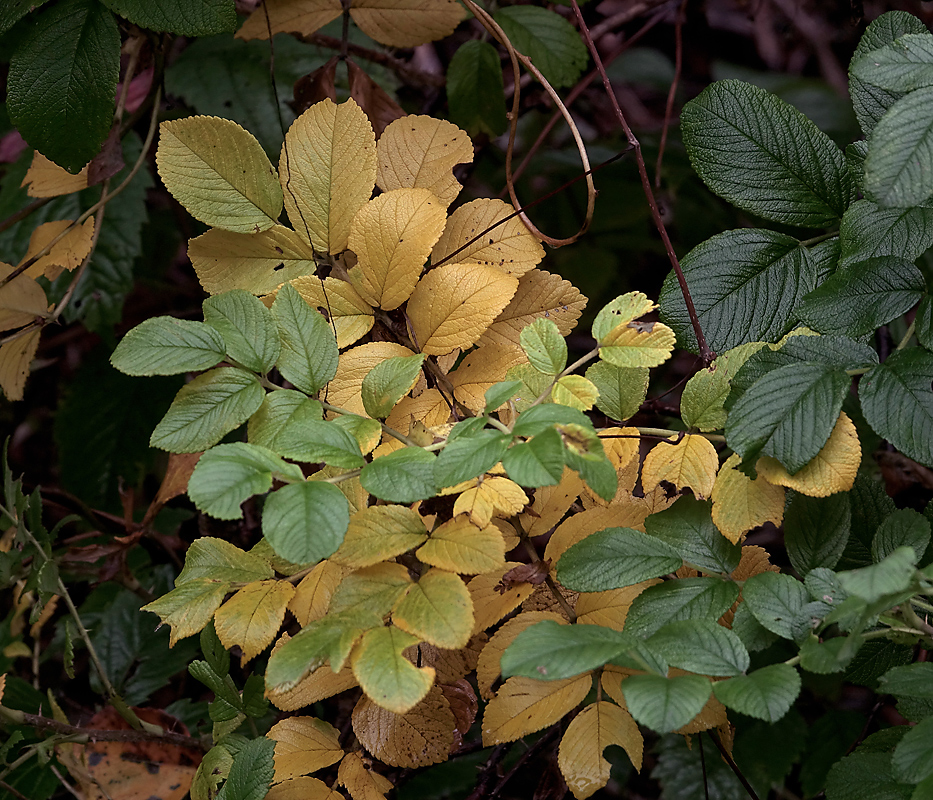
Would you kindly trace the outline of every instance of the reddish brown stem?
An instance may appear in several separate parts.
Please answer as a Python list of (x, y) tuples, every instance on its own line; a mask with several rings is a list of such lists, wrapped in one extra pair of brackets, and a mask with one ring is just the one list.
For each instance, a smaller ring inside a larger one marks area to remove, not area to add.
[(655, 189), (661, 189), (661, 170), (673, 109), (677, 89), (682, 70), (683, 51), (682, 34), (682, 28), (684, 20), (687, 0), (682, 0), (675, 23), (675, 69), (673, 79), (668, 93), (663, 124), (655, 170)]

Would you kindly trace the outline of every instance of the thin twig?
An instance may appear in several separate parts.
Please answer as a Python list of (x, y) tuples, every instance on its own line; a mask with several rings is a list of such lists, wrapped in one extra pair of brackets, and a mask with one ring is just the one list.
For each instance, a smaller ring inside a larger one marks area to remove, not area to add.
[(0, 233), (5, 231), (51, 201), (54, 197), (44, 197), (33, 201), (28, 205), (11, 215), (0, 223)]
[(661, 189), (661, 170), (673, 109), (674, 102), (682, 70), (683, 51), (682, 30), (687, 0), (682, 0), (675, 23), (675, 67), (673, 79), (669, 88), (655, 169), (655, 189)]
[(731, 756), (725, 748), (717, 735), (711, 730), (707, 732), (710, 738), (719, 750), (723, 758), (741, 783), (752, 800), (759, 800), (757, 793), (755, 791)]

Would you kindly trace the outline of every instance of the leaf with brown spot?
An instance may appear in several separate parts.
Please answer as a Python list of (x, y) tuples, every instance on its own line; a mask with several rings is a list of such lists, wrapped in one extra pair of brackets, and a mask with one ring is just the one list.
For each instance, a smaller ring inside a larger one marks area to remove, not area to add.
[(515, 562), (507, 562), (504, 566), (496, 570), (472, 578), (467, 585), (472, 600), (474, 612), (474, 635), (489, 628), (513, 610), (535, 590), (533, 584), (516, 584), (504, 593), (500, 593), (495, 590), (496, 585), (500, 582), (504, 574), (519, 564)]
[(385, 800), (385, 793), (394, 788), (392, 783), (383, 776), (368, 769), (364, 763), (363, 759), (358, 753), (348, 753), (344, 758), (338, 770), (337, 783), (345, 787), (354, 800)]

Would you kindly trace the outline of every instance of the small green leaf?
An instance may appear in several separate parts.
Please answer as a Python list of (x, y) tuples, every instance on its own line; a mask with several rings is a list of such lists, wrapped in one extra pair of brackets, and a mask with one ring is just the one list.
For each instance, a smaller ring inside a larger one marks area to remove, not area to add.
[(438, 489), (435, 476), (435, 467), (436, 457), (431, 453), (420, 448), (406, 447), (375, 459), (364, 467), (360, 477), (360, 481), (364, 489), (379, 498), (390, 502), (410, 504), (434, 496)]
[(710, 189), (734, 205), (775, 222), (814, 228), (828, 227), (840, 218), (853, 198), (854, 190), (842, 151), (805, 116), (776, 96), (755, 86), (735, 80), (715, 82), (684, 107), (681, 116), (682, 135), (694, 168)]
[(755, 652), (763, 650), (769, 647), (777, 641), (778, 637), (759, 623), (746, 605), (743, 603), (738, 606), (733, 617), (732, 628), (749, 652)]
[[(594, 432), (588, 441), (588, 449), (584, 451), (571, 445), (565, 448), (565, 458), (567, 466), (576, 471), (585, 482), (599, 497), (608, 502), (614, 498), (618, 489), (618, 476), (615, 469), (606, 456), (601, 442)], [(565, 429), (561, 431), (565, 436), (569, 433)], [(576, 431), (582, 433), (589, 431)]]
[(580, 411), (564, 405), (549, 403), (544, 403), (526, 410), (519, 415), (513, 428), (513, 434), (517, 436), (528, 437), (534, 436), (555, 424), (566, 425), (579, 425), (593, 431), (592, 423), (587, 416)]
[(267, 737), (259, 737), (248, 742), (237, 752), (226, 781), (217, 796), (217, 800), (264, 800), (274, 776), (274, 758), (275, 741)]
[(728, 708), (770, 723), (776, 722), (784, 716), (796, 699), (800, 691), (801, 683), (800, 677), (794, 668), (785, 664), (775, 664), (724, 681), (716, 682), (713, 686), (713, 691), (717, 699)]
[(874, 430), (910, 458), (933, 468), (933, 374), (933, 353), (915, 347), (894, 352), (880, 365), (871, 370), (859, 383), (859, 397), (865, 417)]
[(364, 378), (362, 384), (362, 401), (367, 414), (372, 418), (383, 419), (387, 417), (399, 400), (411, 390), (420, 375), (425, 356), (421, 354), (409, 356), (390, 357), (373, 367)]
[(725, 427), (727, 416), (725, 409), (725, 402), (729, 395), (732, 379), (750, 357), (758, 350), (766, 345), (762, 342), (751, 342), (720, 354), (709, 367), (698, 372), (690, 378), (684, 388), (681, 399), (681, 414), (685, 425), (697, 428), (704, 432), (719, 430)]
[(311, 421), (321, 421), (323, 412), (320, 402), (296, 390), (280, 389), (266, 394), (260, 409), (249, 419), (248, 430), (248, 438), (251, 443), (263, 446), (275, 452), (280, 453), (277, 442), (292, 426), (300, 427)]
[(111, 364), (125, 374), (138, 376), (171, 375), (208, 369), (223, 360), (225, 352), (224, 340), (214, 328), (201, 322), (183, 320), (163, 316), (148, 319), (127, 332), (111, 356)]
[(730, 630), (713, 621), (693, 619), (668, 623), (649, 638), (648, 645), (657, 652), (672, 666), (703, 675), (716, 676), (733, 676), (748, 670), (750, 656), (738, 636)]
[(567, 347), (566, 342), (554, 322), (549, 319), (537, 318), (530, 324), (523, 328), (520, 334), (520, 343), (532, 366), (540, 372), (547, 375), (556, 376), (566, 367), (567, 355)]
[(265, 393), (256, 376), (238, 368), (223, 367), (215, 369), (198, 376), (180, 390), (165, 416), (152, 433), (150, 446), (177, 453), (203, 451), (214, 445), (225, 435), (243, 423), (261, 406)]
[(648, 637), (670, 622), (695, 619), (717, 620), (738, 600), (739, 588), (735, 582), (709, 577), (668, 580), (648, 588), (636, 597), (631, 606), (625, 624), (625, 631), (639, 637)]
[(770, 572), (763, 572), (748, 579), (742, 589), (743, 600), (760, 624), (777, 635), (787, 639), (796, 639), (803, 629), (802, 612), (809, 599), (805, 586), (790, 575)]
[(499, 136), (506, 130), (507, 124), (502, 73), (499, 55), (494, 46), (488, 42), (470, 40), (461, 45), (454, 54), (448, 66), (446, 87), (451, 121), (463, 129), (472, 137), (483, 132), (491, 137)]
[(225, 33), (231, 33), (237, 28), (237, 18), (233, 0), (203, 0), (193, 5), (183, 0), (103, 0), (104, 4), (117, 14), (141, 27), (157, 31), (174, 33), (189, 36), (206, 36)]
[(839, 581), (847, 593), (871, 604), (883, 596), (904, 591), (908, 587), (915, 572), (915, 566), (919, 557), (911, 547), (899, 547), (878, 563), (860, 569), (838, 573)]
[(794, 493), (785, 511), (784, 525), (785, 543), (791, 564), (798, 573), (805, 576), (813, 569), (823, 567), (831, 569), (838, 563), (848, 541), (851, 524), (851, 513), (849, 499), (846, 493), (839, 493), (823, 498), (810, 497), (799, 493)]
[(364, 466), (365, 462), (362, 456), (359, 444), (355, 438), (342, 427), (334, 422), (309, 419), (301, 421), (295, 413), (275, 438), (276, 451), (285, 457), (307, 463), (317, 463), (322, 462), (332, 466), (350, 469)]
[(478, 476), (493, 468), (503, 458), (512, 436), (495, 430), (485, 429), (471, 435), (462, 435), (450, 442), (437, 456), (435, 464), (435, 477), (437, 486), (441, 488), (454, 485)]
[(711, 519), (711, 500), (702, 501), (690, 496), (682, 496), (669, 508), (649, 516), (644, 523), (647, 533), (664, 541), (682, 556), (683, 560), (703, 570), (718, 573), (730, 574), (738, 565), (741, 557), (741, 546), (732, 543), (721, 534)]
[(880, 562), (898, 548), (907, 546), (912, 548), (918, 559), (922, 557), (930, 543), (931, 535), (931, 524), (923, 515), (911, 509), (900, 509), (889, 514), (878, 528), (872, 541), (871, 552), (873, 561)]
[(275, 365), (280, 353), (280, 344), (278, 332), (270, 310), (255, 296), (244, 290), (234, 290), (207, 298), (203, 304), (204, 321), (222, 335), (228, 357), (251, 370), (265, 374)]
[(928, 33), (903, 35), (891, 43), (860, 58), (853, 60), (850, 66), (850, 76), (889, 92), (903, 94), (925, 87), (933, 85), (933, 37)]
[(224, 677), (230, 672), (230, 652), (221, 644), (212, 620), (201, 632), (199, 639), (200, 647), (207, 663), (217, 676)]
[(560, 480), (563, 473), (565, 461), (564, 447), (560, 436), (556, 429), (550, 428), (538, 434), (526, 442), (515, 444), (507, 450), (502, 458), (502, 464), (511, 479), (520, 485), (533, 488), (544, 486), (556, 485)]
[(620, 367), (604, 361), (598, 361), (587, 369), (585, 375), (596, 387), (599, 392), (599, 397), (596, 403), (597, 407), (610, 418), (614, 420), (627, 420), (637, 413), (645, 399), (648, 387), (649, 369), (642, 367)]
[(484, 413), (488, 414), (496, 410), (506, 402), (515, 396), (522, 386), (522, 382), (517, 380), (507, 380), (496, 383), (485, 392), (485, 404)]
[(709, 679), (696, 675), (686, 675), (669, 678), (653, 675), (633, 675), (622, 681), (621, 687), (628, 709), (636, 721), (662, 734), (684, 726), (702, 710), (710, 696), (711, 686)]
[(276, 364), (282, 375), (299, 389), (310, 394), (315, 393), (334, 377), (336, 373), (339, 355), (336, 340), (332, 329), (321, 314), (309, 306), (293, 286), (286, 284), (280, 289), (272, 306), (272, 313), (277, 323), (281, 340), (281, 354)]
[(552, 86), (556, 88), (571, 86), (577, 81), (588, 61), (587, 51), (579, 34), (571, 24), (557, 13), (540, 7), (515, 5), (500, 8), (494, 15), (494, 19), (502, 28), (516, 49), (528, 56)]
[(263, 533), (278, 555), (295, 564), (303, 564), (317, 562), (333, 554), (343, 541), (349, 522), (349, 506), (345, 495), (335, 486), (323, 481), (306, 481), (285, 486), (270, 494), (263, 508), (262, 525)]
[(395, 713), (404, 714), (420, 701), (426, 695), (433, 683), (434, 669), (417, 667), (402, 654), (407, 647), (418, 643), (418, 638), (391, 626), (376, 628), (366, 632), (353, 653), (351, 663), (354, 674), (367, 696), (380, 706)]
[(287, 463), (267, 449), (256, 445), (238, 442), (219, 445), (210, 449), (199, 460), (189, 480), (188, 491), (189, 497), (202, 512), (219, 519), (242, 519), (241, 504), (251, 496), (268, 492), (272, 486), (273, 474), (278, 473), (296, 480), (303, 480), (302, 472), (297, 465)]

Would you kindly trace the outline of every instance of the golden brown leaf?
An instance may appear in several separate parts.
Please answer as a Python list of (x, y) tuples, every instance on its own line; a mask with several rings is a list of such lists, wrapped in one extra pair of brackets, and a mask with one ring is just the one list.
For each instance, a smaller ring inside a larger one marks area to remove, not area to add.
[(663, 481), (671, 483), (679, 490), (690, 488), (698, 499), (706, 499), (712, 492), (718, 468), (718, 456), (711, 442), (703, 436), (686, 434), (678, 440), (677, 435), (655, 445), (646, 457), (642, 467), (642, 485), (646, 493), (652, 491)]
[(14, 401), (23, 400), (25, 382), (28, 376), (31, 363), (38, 347), (41, 330), (39, 327), (16, 339), (0, 345), (0, 387), (8, 400)]
[(452, 33), (464, 16), (463, 8), (454, 0), (352, 0), (350, 12), (351, 17), (364, 33), (380, 43), (395, 47), (407, 48), (444, 38)]
[(736, 468), (742, 460), (738, 454), (733, 454), (722, 466), (716, 479), (712, 492), (713, 503), (712, 512), (713, 521), (722, 534), (736, 544), (745, 533), (767, 522), (772, 522), (777, 525), (782, 522), (784, 510), (784, 488), (772, 485), (761, 474), (753, 481)]
[(468, 514), (472, 523), (483, 529), (489, 525), (493, 513), (498, 512), (508, 516), (518, 513), (529, 500), (522, 489), (511, 480), (501, 477), (479, 478), (474, 482), (474, 486), (463, 491), (457, 498), (454, 505), (454, 515)]
[(330, 560), (325, 559), (316, 565), (297, 585), (295, 593), (290, 600), (287, 607), (302, 626), (321, 618), (326, 614), (331, 598), (337, 587), (350, 570)]
[(594, 624), (622, 631), (629, 610), (632, 603), (638, 595), (650, 586), (660, 583), (660, 579), (653, 579), (618, 589), (599, 592), (587, 592), (581, 593), (576, 602), (575, 609), (578, 624)]
[(348, 567), (359, 568), (369, 566), (395, 557), (423, 543), (428, 538), (425, 526), (419, 515), (407, 507), (395, 505), (367, 507), (353, 514), (343, 542), (331, 559)]
[(415, 421), (422, 423), (427, 429), (446, 423), (451, 415), (450, 405), (446, 402), (443, 396), (437, 389), (432, 388), (424, 391), (417, 397), (406, 397), (396, 404), (386, 421), (388, 426), (404, 434), (410, 433), (412, 425)]
[(297, 777), (310, 774), (340, 761), (344, 754), (339, 742), (339, 731), (323, 720), (308, 716), (295, 716), (279, 721), (269, 731), (267, 736), (276, 742), (274, 760), (275, 773), (273, 782), (277, 783)]
[(501, 533), (494, 527), (479, 528), (465, 518), (456, 518), (436, 527), (427, 542), (420, 547), (416, 554), (422, 562), (454, 572), (465, 574), (478, 574), (492, 570), (504, 564), (505, 546)]
[(515, 562), (507, 562), (504, 566), (491, 572), (475, 576), (467, 585), (472, 600), (474, 612), (474, 635), (489, 628), (513, 610), (534, 591), (534, 584), (517, 584), (503, 593), (498, 592), (496, 588), (504, 574), (519, 564)]
[(352, 348), (341, 355), (335, 376), (327, 386), (327, 398), (330, 403), (362, 416), (367, 416), (362, 400), (361, 391), (363, 380), (372, 368), (386, 359), (393, 357), (415, 355), (412, 351), (402, 345), (391, 342), (373, 342)]
[(31, 164), (21, 183), (21, 187), (27, 187), (27, 196), (36, 198), (53, 197), (84, 190), (88, 185), (88, 164), (79, 173), (73, 174), (53, 162), (35, 150)]
[(393, 784), (387, 779), (381, 775), (368, 769), (365, 765), (361, 756), (356, 753), (348, 753), (339, 766), (337, 782), (346, 788), (353, 800), (385, 800), (385, 793), (393, 789)]
[(500, 675), (500, 663), (502, 655), (522, 631), (534, 624), (546, 620), (554, 621), (563, 625), (568, 621), (558, 613), (545, 611), (537, 611), (522, 613), (504, 623), (489, 640), (480, 655), (476, 667), (476, 678), (481, 697), (488, 700), (494, 696), (492, 688)]
[(565, 467), (560, 482), (554, 486), (540, 487), (535, 490), (533, 502), (529, 508), (520, 518), (523, 528), (529, 537), (535, 537), (548, 532), (558, 524), (582, 491), (583, 483), (577, 472)]
[(483, 744), (487, 746), (512, 741), (554, 724), (584, 700), (592, 686), (592, 676), (587, 673), (573, 678), (547, 682), (518, 676), (509, 678), (485, 708), (482, 726)]
[(273, 640), (282, 623), (287, 605), (295, 592), (295, 587), (286, 581), (269, 580), (250, 583), (241, 589), (214, 614), (216, 633), (227, 650), (238, 644), (243, 652), (243, 663), (247, 662), (264, 650)]
[(628, 521), (621, 521), (620, 507), (615, 506), (597, 507), (574, 514), (558, 526), (550, 538), (545, 550), (544, 558), (551, 561), (554, 569), (561, 556), (568, 548), (592, 534), (609, 527), (628, 527)]
[(307, 776), (303, 776), (272, 785), (266, 795), (265, 800), (345, 800), (344, 796), (339, 792), (329, 787), (319, 779)]
[(339, 0), (265, 0), (263, 4), (253, 12), (236, 33), (236, 38), (247, 40), (268, 38), (270, 28), (273, 35), (285, 32), (310, 35), (341, 15), (342, 7)]
[[(45, 291), (32, 277), (22, 274), (0, 287), (0, 330), (7, 330), (23, 326), (35, 321), (37, 317), (46, 317), (48, 302)], [(13, 273), (13, 267), (0, 262), (0, 280)]]
[(51, 241), (68, 229), (61, 240), (52, 246), (50, 251), (36, 260), (32, 265), (25, 270), (24, 274), (34, 278), (43, 276), (51, 281), (56, 279), (64, 270), (72, 271), (80, 265), (90, 252), (94, 235), (95, 221), (94, 217), (90, 217), (81, 225), (72, 225), (71, 220), (59, 220), (40, 224), (31, 234), (28, 249), (20, 263), (25, 263), (47, 247)]
[(455, 371), (449, 373), (449, 378), (454, 390), (454, 395), (457, 400), (476, 413), (482, 412), (485, 407), (485, 394), (492, 385), (505, 379), (507, 371), (513, 366), (527, 361), (524, 351), (512, 347), (494, 348), (485, 347), (475, 350), (467, 355)]

